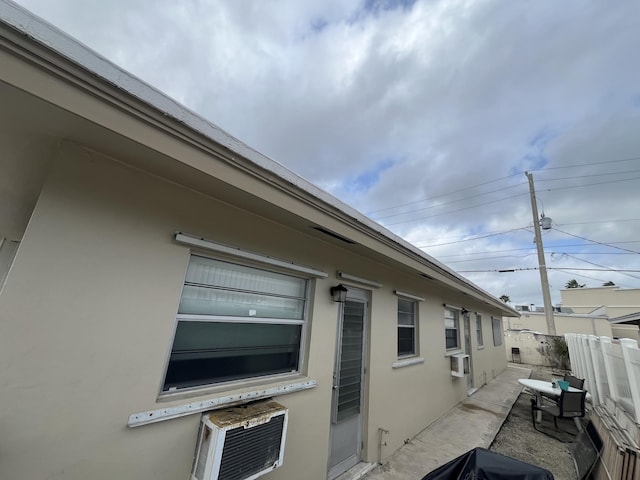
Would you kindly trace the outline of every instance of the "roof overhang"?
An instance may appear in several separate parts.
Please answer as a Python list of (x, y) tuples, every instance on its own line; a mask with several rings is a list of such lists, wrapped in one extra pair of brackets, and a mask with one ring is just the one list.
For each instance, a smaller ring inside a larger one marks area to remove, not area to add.
[[(248, 210), (380, 262), (388, 263), (419, 276), (426, 282), (436, 282), (462, 293), (497, 310), (504, 316), (520, 316), (517, 311), (419, 249), (278, 163), (259, 153), (147, 84), (134, 77), (52, 26), (7, 0), (0, 0), (0, 59), (4, 67), (0, 70), (0, 96), (5, 112), (11, 112), (12, 128), (20, 128), (43, 140), (64, 139), (101, 152), (129, 165)], [(249, 177), (251, 188), (245, 188)]]

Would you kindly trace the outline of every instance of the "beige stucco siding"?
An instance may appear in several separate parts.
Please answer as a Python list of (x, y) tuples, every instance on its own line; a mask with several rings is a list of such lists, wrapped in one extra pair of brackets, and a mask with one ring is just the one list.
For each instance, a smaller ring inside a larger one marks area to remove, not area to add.
[[(191, 467), (200, 415), (196, 414), (131, 429), (126, 426), (130, 414), (242, 390), (242, 386), (185, 399), (157, 401), (175, 326), (175, 316), (190, 252), (188, 247), (174, 243), (173, 233), (179, 230), (326, 271), (330, 277), (312, 280), (304, 378), (316, 380), (318, 387), (276, 398), (290, 409), (290, 420), (284, 467), (269, 475), (274, 479), (320, 478), (326, 476), (332, 377), (338, 306), (329, 299), (328, 288), (338, 282), (334, 272), (342, 270), (380, 281), (384, 286), (371, 289), (365, 424), (365, 460), (378, 461), (378, 427), (390, 430), (382, 454), (384, 458), (467, 395), (465, 379), (452, 379), (444, 352), (443, 303), (463, 305), (470, 310), (482, 308), (453, 291), (370, 260), (202, 194), (136, 170), (94, 151), (64, 143), (54, 159), (0, 300), (0, 348), (4, 365), (0, 372), (3, 394), (1, 405), (0, 478), (146, 478), (165, 479), (186, 478)], [(424, 363), (397, 369), (391, 368), (396, 358), (397, 300), (394, 288), (425, 297), (419, 308), (419, 355), (425, 358)], [(504, 348), (493, 348), (489, 312), (483, 313), (485, 350), (477, 350), (472, 319), (472, 342), (476, 377), (495, 374), (505, 367)]]

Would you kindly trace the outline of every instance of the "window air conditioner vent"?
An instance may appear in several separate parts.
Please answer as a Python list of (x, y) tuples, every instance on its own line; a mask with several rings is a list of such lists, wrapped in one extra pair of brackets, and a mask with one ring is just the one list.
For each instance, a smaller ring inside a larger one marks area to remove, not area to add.
[(192, 471), (191, 480), (253, 480), (282, 465), (288, 417), (287, 408), (273, 401), (265, 401), (207, 413), (202, 416), (197, 448)]
[(470, 370), (470, 364), (469, 355), (465, 354), (455, 354), (450, 356), (451, 368), (451, 375), (455, 377), (464, 377), (465, 374), (469, 374)]

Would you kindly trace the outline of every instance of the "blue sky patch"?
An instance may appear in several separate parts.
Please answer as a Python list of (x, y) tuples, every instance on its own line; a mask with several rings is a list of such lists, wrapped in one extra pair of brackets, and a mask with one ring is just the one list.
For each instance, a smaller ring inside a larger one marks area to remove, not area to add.
[(390, 159), (386, 159), (374, 165), (371, 169), (364, 172), (357, 176), (347, 179), (343, 185), (344, 190), (350, 193), (361, 193), (366, 192), (379, 182), (381, 174), (388, 170), (396, 164), (398, 160)]
[(316, 18), (311, 21), (311, 26), (312, 30), (316, 33), (321, 33), (329, 23), (326, 19), (319, 17), (321, 18)]

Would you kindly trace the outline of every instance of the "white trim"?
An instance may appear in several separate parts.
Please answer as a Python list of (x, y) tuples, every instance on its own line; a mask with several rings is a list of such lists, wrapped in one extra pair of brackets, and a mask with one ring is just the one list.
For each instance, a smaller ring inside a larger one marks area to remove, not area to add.
[(354, 281), (359, 283), (377, 288), (383, 287), (383, 284), (372, 280), (364, 279), (364, 278), (349, 274), (344, 272), (338, 271), (338, 276), (343, 279), (348, 280)]
[(456, 355), (465, 354), (464, 349), (463, 351), (460, 347), (456, 347), (445, 351), (445, 357), (448, 357)]
[(175, 239), (177, 242), (235, 256), (238, 257), (299, 272), (318, 277), (326, 278), (329, 275), (325, 272), (274, 258), (221, 244), (216, 242), (192, 235), (181, 232), (175, 232)]
[(425, 359), (422, 357), (416, 357), (414, 358), (406, 359), (397, 361), (392, 364), (392, 368), (395, 369), (406, 367), (417, 364), (425, 363)]
[(198, 413), (248, 401), (272, 397), (278, 395), (296, 392), (316, 387), (318, 383), (314, 380), (309, 380), (304, 382), (299, 382), (286, 385), (256, 390), (200, 401), (133, 414), (129, 416), (127, 426), (131, 428)]
[(444, 307), (450, 309), (461, 311), (463, 310), (463, 307), (450, 305), (448, 304), (443, 304)]
[(271, 318), (247, 316), (243, 317), (230, 317), (210, 315), (184, 314), (179, 314), (175, 317), (180, 321), (187, 321), (217, 323), (250, 323), (273, 324), (281, 324), (304, 325), (305, 320), (301, 319), (287, 319)]
[(417, 301), (422, 302), (426, 301), (426, 299), (422, 297), (417, 296), (407, 293), (398, 290), (394, 290), (394, 294), (398, 296), (404, 297), (408, 299)]

